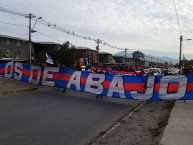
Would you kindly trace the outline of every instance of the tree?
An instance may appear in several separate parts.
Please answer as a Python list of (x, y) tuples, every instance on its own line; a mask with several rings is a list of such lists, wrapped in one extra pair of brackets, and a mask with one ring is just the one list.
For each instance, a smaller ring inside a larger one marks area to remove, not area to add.
[(142, 52), (138, 51), (134, 51), (132, 54), (134, 62), (135, 62), (135, 65), (143, 65), (144, 63), (144, 54)]
[(77, 61), (76, 58), (77, 60), (77, 51), (75, 47), (74, 46), (70, 46), (70, 43), (67, 41), (68, 42), (64, 43), (63, 44), (59, 50), (53, 50), (51, 53), (54, 60), (56, 64), (61, 63), (59, 64), (64, 64), (66, 66), (70, 67), (74, 65)]
[(45, 51), (41, 51), (39, 54), (39, 60), (40, 64), (41, 64), (45, 63), (47, 58), (46, 57), (46, 52)]

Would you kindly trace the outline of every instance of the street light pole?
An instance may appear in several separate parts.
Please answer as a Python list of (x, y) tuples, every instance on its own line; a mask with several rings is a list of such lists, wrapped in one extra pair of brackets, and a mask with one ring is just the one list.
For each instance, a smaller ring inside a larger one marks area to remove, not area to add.
[[(33, 27), (33, 28), (31, 28), (31, 20), (33, 16), (33, 18), (37, 17), (35, 16), (30, 13), (29, 12), (29, 17), (28, 15), (29, 21), (29, 63), (31, 64), (32, 50), (31, 36), (31, 33), (37, 32), (34, 30), (33, 29), (35, 27), (35, 25), (39, 19), (42, 19), (42, 17), (37, 18), (37, 19), (34, 24)], [(33, 56), (34, 54), (34, 49), (33, 51)]]
[(181, 34), (180, 39), (180, 46), (179, 59), (179, 68), (181, 72), (181, 56), (182, 46), (183, 36)]
[(31, 19), (32, 15), (33, 14), (29, 13), (29, 62), (31, 65), (31, 48), (32, 50), (31, 45)]
[[(99, 53), (98, 55), (99, 51), (99, 44), (102, 43), (102, 40), (98, 39), (95, 41), (97, 44), (96, 48), (97, 54), (97, 65), (99, 65)], [(102, 46), (101, 45), (101, 47), (102, 47)]]
[[(180, 68), (179, 74), (181, 70), (181, 57), (182, 51), (181, 53), (182, 49), (182, 41), (184, 40), (182, 34), (180, 37), (180, 46), (179, 59), (179, 70)], [(187, 40), (193, 40), (191, 39), (184, 39)]]

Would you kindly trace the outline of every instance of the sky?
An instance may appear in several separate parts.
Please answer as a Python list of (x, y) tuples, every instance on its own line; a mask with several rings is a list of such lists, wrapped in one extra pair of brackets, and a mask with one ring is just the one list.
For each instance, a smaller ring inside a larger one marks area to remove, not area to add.
[[(83, 46), (92, 49), (96, 49), (96, 42), (94, 41), (75, 37), (66, 33), (52, 29), (48, 26), (42, 25), (39, 21), (45, 21), (51, 24), (61, 27), (67, 31), (89, 38), (102, 40), (103, 43), (109, 44), (116, 48), (112, 48), (107, 45), (100, 44), (100, 52), (108, 52), (114, 54), (121, 51), (119, 48), (127, 48), (127, 52), (140, 51), (147, 55), (162, 56), (167, 56), (175, 59), (179, 59), (180, 43), (180, 35), (183, 34), (182, 49), (182, 55), (184, 54), (185, 58), (189, 59), (193, 59), (193, 40), (187, 41), (187, 39), (193, 39), (193, 0), (175, 0), (176, 7), (179, 20), (179, 24), (177, 18), (174, 4), (174, 0), (48, 0), (0, 0), (0, 7), (6, 8), (27, 14), (31, 13), (37, 16), (32, 22), (32, 26), (34, 25), (36, 18), (43, 17), (42, 19), (37, 22), (34, 28), (37, 32), (32, 34), (32, 41), (50, 41), (59, 43), (63, 43), (67, 41), (76, 46)], [(0, 11), (0, 34), (14, 36), (28, 39), (28, 29), (29, 21), (27, 18)], [(26, 25), (22, 26), (9, 25), (9, 24)]]

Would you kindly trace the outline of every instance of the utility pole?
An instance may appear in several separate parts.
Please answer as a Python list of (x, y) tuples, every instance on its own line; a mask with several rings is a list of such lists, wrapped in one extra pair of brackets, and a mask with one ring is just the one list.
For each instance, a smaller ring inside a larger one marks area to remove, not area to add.
[(127, 48), (125, 48), (125, 60), (124, 71), (126, 70), (126, 58)]
[(102, 43), (102, 40), (98, 39), (95, 41), (97, 43), (96, 50), (99, 51), (99, 44)]
[(31, 46), (32, 48), (31, 39), (31, 21), (32, 15), (33, 14), (29, 13), (29, 62), (31, 65), (31, 48), (32, 50)]
[(125, 48), (125, 66), (126, 64), (126, 58), (127, 48)]
[(179, 68), (181, 72), (181, 56), (182, 46), (183, 36), (181, 34), (180, 39), (180, 46), (179, 59)]
[(99, 53), (98, 55), (99, 49), (99, 44), (102, 43), (102, 40), (98, 39), (95, 41), (97, 44), (96, 48), (97, 54), (97, 65), (99, 65)]
[(183, 70), (185, 67), (185, 62), (184, 64), (185, 58), (183, 53)]
[(29, 18), (29, 62), (31, 65), (31, 61), (32, 55), (34, 58), (34, 50), (32, 51), (31, 35), (31, 33), (37, 32), (34, 30), (33, 29), (35, 26), (35, 25), (39, 19), (42, 19), (42, 17), (37, 18), (37, 19), (34, 24), (32, 29), (31, 27), (31, 19), (37, 17), (35, 16), (30, 13), (28, 14), (30, 15), (25, 18)]

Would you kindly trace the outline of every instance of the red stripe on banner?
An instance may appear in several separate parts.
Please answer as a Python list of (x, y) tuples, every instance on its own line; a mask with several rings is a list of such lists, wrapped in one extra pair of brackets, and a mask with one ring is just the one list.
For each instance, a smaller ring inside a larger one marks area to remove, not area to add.
[(33, 71), (33, 78), (37, 78), (38, 72), (39, 71)]
[(154, 86), (154, 92), (159, 92), (160, 88), (160, 84), (156, 83)]
[(193, 82), (189, 83), (188, 82), (187, 91), (193, 91)]
[(168, 85), (168, 87), (167, 92), (170, 93), (177, 93), (179, 88), (179, 84), (177, 83), (172, 83)]
[(8, 66), (8, 72), (12, 71), (11, 70), (11, 66)]
[(86, 85), (87, 79), (88, 78), (82, 77), (81, 78), (81, 85)]
[(25, 69), (23, 69), (22, 72), (23, 75), (30, 76), (30, 71)]
[(44, 74), (44, 72), (41, 72), (41, 76), (40, 74), (41, 78), (43, 78)]
[[(169, 93), (177, 93), (179, 88), (180, 87), (178, 83), (169, 83), (167, 87), (168, 88), (164, 88), (168, 90), (166, 91)], [(154, 92), (159, 92), (160, 90), (160, 84), (156, 83), (154, 88)]]
[(5, 73), (5, 69), (3, 67), (1, 70), (0, 68), (0, 73)]
[(146, 90), (146, 83), (126, 83), (124, 84), (125, 86), (125, 91), (136, 91), (145, 92)]
[(109, 89), (111, 81), (107, 80), (106, 79), (103, 83), (103, 87), (106, 89)]
[(53, 75), (53, 79), (60, 80), (69, 81), (71, 76), (70, 74), (54, 73)]

